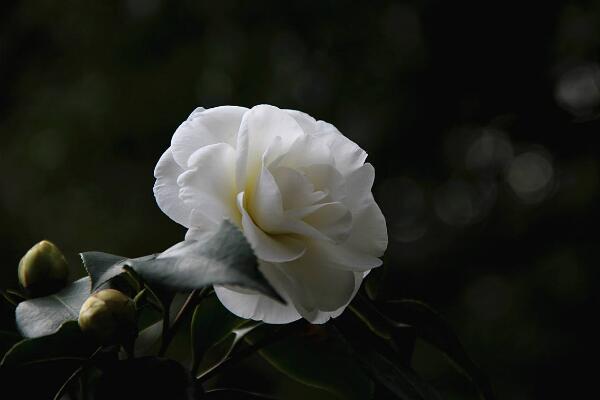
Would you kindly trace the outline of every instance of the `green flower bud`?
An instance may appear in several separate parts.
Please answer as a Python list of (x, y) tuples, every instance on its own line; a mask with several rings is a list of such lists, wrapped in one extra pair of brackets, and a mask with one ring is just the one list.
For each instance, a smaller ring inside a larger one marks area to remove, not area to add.
[(55, 245), (47, 240), (43, 240), (32, 247), (22, 258), (19, 263), (18, 270), (18, 276), (20, 284), (27, 292), (31, 297), (38, 297), (48, 295), (56, 292), (66, 286), (69, 274), (68, 267), (65, 257)]
[(81, 308), (79, 316), (79, 325), (82, 331), (93, 336), (101, 343), (106, 345), (111, 344), (125, 344), (137, 335), (136, 320), (136, 310), (134, 301), (124, 294), (114, 289), (105, 289), (91, 295), (84, 303)]

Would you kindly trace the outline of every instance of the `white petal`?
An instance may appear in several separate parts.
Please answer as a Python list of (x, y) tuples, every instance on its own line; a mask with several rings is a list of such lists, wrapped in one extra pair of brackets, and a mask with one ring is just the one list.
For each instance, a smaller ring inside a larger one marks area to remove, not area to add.
[(278, 167), (271, 171), (281, 194), (284, 210), (289, 210), (307, 207), (312, 205), (321, 200), (325, 197), (326, 193), (321, 191), (315, 191), (314, 185), (310, 182), (306, 176), (299, 171), (284, 167)]
[(315, 133), (317, 126), (317, 121), (310, 115), (300, 111), (288, 109), (283, 110), (291, 115), (298, 123), (301, 127), (305, 133), (311, 135)]
[(329, 165), (334, 166), (334, 156), (326, 138), (322, 137), (312, 136), (307, 134), (303, 134), (296, 139), (282, 158), (280, 165), (296, 169), (317, 164)]
[(288, 290), (288, 294), (302, 315), (316, 311), (335, 311), (349, 302), (355, 292), (355, 283), (354, 272), (339, 269), (329, 268), (326, 261), (320, 257), (318, 253), (309, 248), (301, 258), (281, 265), (282, 269), (294, 284)]
[(281, 137), (281, 149), (285, 152), (298, 137), (303, 135), (303, 131), (294, 118), (284, 111), (269, 105), (257, 105), (243, 115), (237, 141), (237, 147), (238, 155), (236, 173), (239, 192), (247, 190), (246, 185), (248, 180), (258, 176), (260, 169), (263, 155), (269, 146), (277, 137)]
[(176, 163), (172, 155), (170, 147), (163, 154), (159, 160), (155, 168), (154, 174), (156, 181), (153, 189), (156, 200), (161, 210), (168, 216), (176, 222), (186, 227), (189, 227), (190, 219), (191, 207), (187, 206), (178, 196), (179, 190), (177, 183), (177, 177), (185, 171)]
[(356, 170), (346, 178), (346, 186), (348, 193), (344, 203), (349, 207), (353, 215), (353, 229), (345, 245), (350, 248), (356, 251), (365, 253), (375, 257), (380, 257), (387, 247), (388, 242), (388, 238), (385, 218), (372, 196), (371, 189), (374, 178), (374, 169), (370, 164), (366, 164)]
[(236, 196), (235, 189), (235, 175), (234, 171), (235, 161), (235, 151), (229, 144), (219, 143), (200, 148), (189, 157), (188, 164), (189, 169), (179, 176), (178, 183), (180, 187), (179, 195), (188, 207), (195, 209), (199, 212), (213, 221), (219, 222), (225, 217), (237, 222), (241, 219), (235, 201)]
[(324, 138), (334, 155), (336, 168), (345, 176), (363, 165), (367, 157), (367, 153), (355, 143), (340, 133), (338, 129), (333, 125), (323, 121), (317, 121), (317, 136)]
[(258, 258), (268, 262), (285, 262), (297, 259), (303, 255), (306, 249), (302, 242), (288, 235), (269, 235), (262, 231), (254, 222), (245, 209), (243, 200), (244, 192), (238, 193), (238, 208), (242, 215), (242, 225), (244, 234), (252, 246)]
[(280, 190), (273, 176), (267, 167), (263, 164), (259, 177), (255, 185), (250, 192), (245, 192), (248, 197), (245, 202), (245, 207), (252, 217), (254, 223), (264, 231), (270, 233), (275, 230), (281, 222), (283, 215), (283, 205)]
[(178, 164), (185, 168), (188, 160), (192, 153), (202, 147), (217, 143), (228, 143), (235, 148), (237, 136), (242, 118), (247, 109), (243, 107), (231, 106), (222, 106), (205, 110), (201, 109), (195, 110), (189, 118), (179, 126), (172, 138), (171, 146), (173, 150), (174, 157)]
[(345, 205), (339, 202), (329, 203), (323, 204), (314, 211), (305, 217), (303, 221), (312, 226), (336, 243), (344, 242), (350, 234), (353, 223), (351, 213)]
[(315, 190), (322, 191), (328, 194), (326, 198), (330, 201), (343, 201), (346, 197), (346, 183), (344, 178), (340, 172), (334, 167), (328, 164), (315, 164), (310, 166), (301, 168), (301, 170), (307, 177), (314, 186)]
[(244, 318), (262, 321), (272, 324), (283, 324), (292, 322), (302, 318), (287, 296), (289, 283), (285, 275), (281, 273), (275, 265), (267, 263), (261, 262), (260, 269), (270, 283), (286, 300), (287, 304), (282, 304), (263, 295), (238, 289), (215, 285), (214, 288), (218, 298), (226, 308), (239, 317)]
[(315, 311), (310, 312), (304, 311), (303, 317), (313, 324), (322, 324), (326, 322), (330, 319), (335, 318), (341, 315), (351, 301), (355, 296), (361, 284), (363, 279), (363, 275), (359, 273), (355, 273), (355, 288), (354, 292), (348, 302), (333, 312)]
[(214, 219), (207, 216), (198, 209), (193, 209), (190, 218), (190, 229), (186, 232), (185, 239), (188, 240), (202, 240), (215, 233), (218, 229), (223, 219), (220, 220)]
[(315, 246), (318, 246), (322, 255), (323, 259), (327, 260), (328, 265), (332, 268), (342, 269), (350, 271), (362, 272), (371, 270), (382, 265), (382, 261), (377, 256), (373, 256), (368, 252), (358, 249), (354, 246), (347, 243), (341, 244), (337, 244), (325, 242), (320, 242)]

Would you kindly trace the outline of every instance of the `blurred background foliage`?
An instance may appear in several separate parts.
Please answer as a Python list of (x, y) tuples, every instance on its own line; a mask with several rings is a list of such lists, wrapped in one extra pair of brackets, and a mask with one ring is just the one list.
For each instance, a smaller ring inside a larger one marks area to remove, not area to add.
[[(0, 238), (2, 287), (15, 287), (18, 260), (31, 245), (46, 237), (59, 245), (71, 263), (74, 277), (82, 274), (77, 252), (95, 249), (134, 257), (159, 251), (182, 239), (184, 230), (160, 212), (152, 195), (153, 168), (176, 128), (196, 106), (272, 104), (298, 109), (330, 122), (368, 151), (377, 172), (374, 193), (387, 218), (390, 240), (380, 294), (386, 298), (410, 297), (425, 300), (441, 311), (453, 325), (473, 358), (489, 373), (500, 398), (525, 399), (569, 398), (575, 386), (581, 391), (592, 384), (595, 370), (581, 368), (596, 338), (592, 328), (596, 314), (598, 266), (596, 224), (600, 168), (594, 138), (598, 135), (600, 102), (600, 3), (596, 1), (547, 1), (542, 3), (513, 1), (453, 2), (428, 0), (367, 2), (185, 1), (138, 0), (116, 1), (8, 1), (0, 12)], [(473, 391), (430, 349), (419, 343), (415, 357), (416, 367), (450, 399), (473, 399)], [(239, 367), (232, 383), (271, 386), (274, 393), (292, 390), (298, 398), (328, 396), (280, 377), (255, 357)], [(12, 315), (2, 312), (2, 328), (11, 327)]]

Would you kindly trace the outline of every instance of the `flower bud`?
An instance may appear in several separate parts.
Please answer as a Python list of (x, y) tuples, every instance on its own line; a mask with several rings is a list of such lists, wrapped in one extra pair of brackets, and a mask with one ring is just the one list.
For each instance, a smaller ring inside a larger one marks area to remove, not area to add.
[(27, 292), (31, 297), (36, 297), (48, 295), (56, 292), (66, 286), (69, 273), (66, 259), (59, 249), (52, 243), (46, 240), (43, 240), (32, 247), (22, 258), (19, 263), (18, 270), (18, 276), (20, 284)]
[(111, 289), (105, 289), (91, 295), (84, 303), (81, 308), (79, 316), (79, 325), (82, 331), (92, 335), (102, 344), (124, 344), (132, 338), (136, 336), (136, 309), (133, 300), (117, 290)]

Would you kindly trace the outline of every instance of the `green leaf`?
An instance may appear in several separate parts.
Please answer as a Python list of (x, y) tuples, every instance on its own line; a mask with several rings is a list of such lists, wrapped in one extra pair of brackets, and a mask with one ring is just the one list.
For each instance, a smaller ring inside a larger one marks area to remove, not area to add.
[(369, 330), (388, 344), (404, 364), (410, 365), (416, 341), (416, 333), (414, 327), (394, 321), (382, 314), (368, 298), (359, 293), (349, 307), (349, 310), (354, 313), (357, 318), (362, 321)]
[(234, 352), (234, 350), (246, 335), (258, 327), (262, 325), (262, 322), (247, 320), (240, 326), (234, 329), (206, 351), (202, 359), (195, 358), (192, 370), (198, 378), (204, 381), (208, 379), (213, 373), (217, 372), (217, 368), (230, 359), (230, 355)]
[(18, 334), (12, 332), (0, 331), (0, 357), (4, 356), (4, 354), (18, 342), (22, 339)]
[(400, 300), (383, 303), (382, 311), (392, 319), (399, 322), (409, 324), (416, 329), (417, 335), (443, 352), (456, 368), (475, 384), (482, 399), (491, 400), (495, 398), (491, 385), (487, 377), (467, 354), (464, 348), (448, 323), (431, 307), (421, 302), (414, 300)]
[(153, 285), (179, 291), (187, 291), (197, 289), (214, 284), (224, 284), (238, 286), (257, 291), (284, 303), (284, 301), (271, 286), (258, 269), (258, 263), (254, 252), (241, 231), (229, 221), (224, 220), (217, 232), (208, 238), (201, 240), (187, 240), (179, 243), (160, 254), (133, 259), (129, 259), (104, 253), (90, 252), (81, 254), (87, 269), (91, 276), (94, 288), (122, 273), (124, 267), (129, 266), (147, 282)]
[[(341, 399), (371, 399), (374, 393), (374, 386), (372, 381), (366, 376), (355, 362), (345, 345), (339, 339), (338, 335), (331, 335), (331, 332), (322, 327), (315, 325), (309, 325), (303, 333), (296, 333), (260, 349), (259, 354), (270, 364), (278, 370), (295, 380), (308, 386), (321, 389)], [(268, 328), (253, 332), (247, 336), (247, 342), (256, 343)]]
[(134, 260), (129, 263), (133, 269), (141, 275), (146, 281), (178, 290), (192, 290), (215, 284), (223, 284), (234, 285), (257, 291), (283, 302), (281, 298), (258, 270), (258, 263), (255, 255), (250, 245), (241, 231), (229, 221), (225, 220), (215, 234), (205, 240), (199, 241), (195, 240), (183, 241), (167, 250), (154, 259), (144, 261)]
[(341, 335), (342, 339), (351, 350), (353, 356), (372, 379), (386, 387), (391, 393), (404, 400), (440, 400), (441, 398), (434, 388), (416, 374), (409, 366), (390, 346), (390, 342), (373, 332), (364, 322), (361, 315), (347, 312), (336, 318), (334, 322)]
[[(98, 290), (102, 285), (120, 275), (125, 273), (124, 267), (129, 260), (128, 258), (101, 252), (94, 251), (79, 253), (84, 265), (84, 266), (89, 275), (91, 282), (91, 290), (94, 291)], [(156, 258), (157, 254), (154, 254), (142, 257), (133, 260), (143, 261)]]
[(207, 393), (201, 398), (209, 400), (276, 400), (276, 398), (262, 394), (251, 392), (245, 390), (237, 389), (216, 389), (205, 392)]
[(236, 338), (235, 330), (243, 326), (248, 321), (236, 316), (223, 307), (220, 302), (214, 295), (203, 300), (200, 304), (196, 306), (192, 319), (191, 328), (191, 336), (193, 356), (193, 371), (197, 370), (201, 366), (201, 362), (209, 349), (216, 345), (230, 336), (226, 342), (228, 342), (220, 352), (224, 353), (217, 357), (213, 354), (213, 362), (205, 362), (202, 366), (204, 370), (208, 369), (214, 362), (218, 362), (223, 360), (231, 350), (233, 342)]
[(421, 378), (413, 371), (401, 363), (395, 362), (380, 353), (368, 348), (361, 348), (360, 353), (357, 357), (361, 360), (362, 364), (372, 377), (401, 399), (408, 400), (442, 400), (441, 396), (425, 381)]
[(56, 332), (64, 322), (78, 319), (80, 308), (90, 294), (90, 281), (89, 277), (85, 277), (74, 282), (59, 292), (49, 296), (36, 298), (19, 303), (15, 311), (17, 327), (19, 331), (24, 337), (33, 338), (49, 335)]
[(63, 324), (58, 331), (50, 335), (37, 338), (23, 340), (14, 345), (5, 355), (0, 364), (3, 367), (13, 367), (64, 360), (84, 361), (97, 349), (97, 345), (87, 338), (81, 331), (76, 321), (68, 321)]

